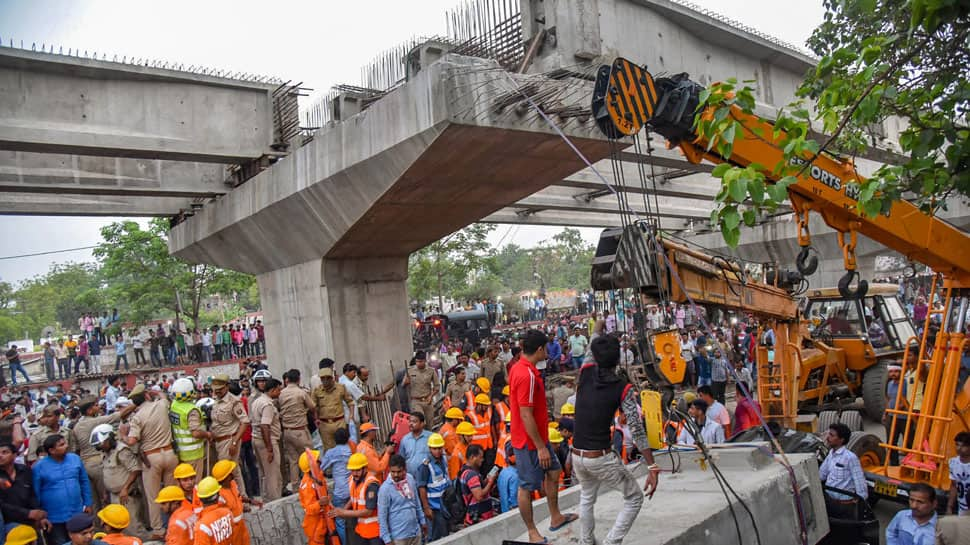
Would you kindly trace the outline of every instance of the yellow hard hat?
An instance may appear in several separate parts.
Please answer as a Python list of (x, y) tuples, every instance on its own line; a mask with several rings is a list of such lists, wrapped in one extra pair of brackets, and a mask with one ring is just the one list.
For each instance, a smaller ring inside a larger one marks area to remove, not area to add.
[(556, 421), (551, 421), (548, 423), (548, 427), (550, 431), (553, 430), (558, 430), (560, 424)]
[(687, 404), (689, 404), (693, 402), (697, 397), (695, 393), (691, 391), (688, 391), (683, 393), (683, 398)]
[(182, 501), (186, 500), (184, 492), (179, 486), (166, 486), (160, 490), (154, 502), (159, 504), (177, 501)]
[(479, 377), (476, 381), (476, 385), (485, 393), (490, 393), (490, 382), (487, 378), (483, 377)]
[(464, 420), (464, 414), (459, 407), (451, 407), (446, 411), (445, 416), (446, 419), (453, 419)]
[(362, 453), (354, 453), (349, 457), (346, 468), (353, 471), (361, 469), (367, 467), (368, 464), (366, 456)]
[(218, 480), (210, 476), (211, 477), (206, 477), (200, 481), (196, 488), (197, 493), (200, 498), (208, 498), (219, 493), (221, 486), (218, 481)]
[(456, 434), (461, 435), (471, 436), (475, 434), (475, 428), (471, 423), (467, 422), (461, 422), (456, 428)]
[(181, 479), (198, 476), (193, 466), (189, 464), (185, 463), (181, 463), (174, 469), (173, 475), (175, 479)]
[(560, 432), (556, 429), (549, 429), (549, 439), (550, 443), (557, 444), (563, 442), (563, 438)]
[(502, 395), (507, 396), (511, 395), (510, 394), (510, 389), (508, 385), (505, 385), (501, 391)]
[[(310, 472), (309, 460), (305, 451), (299, 456), (298, 463), (301, 472), (306, 473)], [(314, 450), (313, 453), (315, 459), (319, 460), (319, 451)]]
[(479, 393), (481, 394), (476, 395), (474, 400), (476, 404), (490, 405), (491, 401), (488, 395), (484, 393)]
[(22, 524), (16, 526), (7, 533), (5, 545), (26, 545), (38, 540), (38, 535), (34, 527)]
[(124, 506), (117, 504), (109, 504), (97, 513), (98, 518), (105, 524), (113, 528), (120, 529), (124, 529), (128, 527), (130, 523), (130, 515), (128, 511)]
[(562, 406), (559, 412), (563, 415), (575, 415), (575, 406), (571, 403), (566, 402)]
[(506, 423), (510, 423), (511, 421), (511, 411), (507, 411), (505, 415), (504, 420)]
[(427, 443), (428, 447), (433, 448), (440, 448), (446, 446), (443, 438), (440, 434), (436, 433), (432, 433), (429, 437)]
[(97, 533), (93, 534), (93, 539), (98, 540), (102, 539), (108, 535), (104, 532), (95, 532)]
[(221, 481), (225, 479), (234, 471), (237, 466), (236, 462), (229, 460), (219, 460), (213, 466), (211, 474), (217, 481)]

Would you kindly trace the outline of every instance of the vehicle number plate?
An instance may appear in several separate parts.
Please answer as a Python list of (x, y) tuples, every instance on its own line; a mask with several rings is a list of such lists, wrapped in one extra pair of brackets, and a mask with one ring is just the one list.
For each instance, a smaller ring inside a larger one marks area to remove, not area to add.
[(885, 482), (877, 481), (874, 485), (874, 489), (875, 493), (885, 496), (892, 497), (897, 497), (897, 485)]

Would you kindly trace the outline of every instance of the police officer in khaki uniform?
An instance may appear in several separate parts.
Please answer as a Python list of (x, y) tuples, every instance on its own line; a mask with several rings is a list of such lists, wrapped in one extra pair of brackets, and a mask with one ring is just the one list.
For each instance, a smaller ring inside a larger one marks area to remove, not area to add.
[(351, 407), (354, 398), (346, 391), (345, 387), (335, 381), (332, 367), (319, 370), (321, 384), (313, 392), (312, 396), (315, 408), (318, 428), (324, 449), (330, 449), (337, 445), (333, 436), (338, 428), (347, 428), (348, 424), (345, 419), (344, 412), (344, 403)]
[(446, 389), (446, 396), (450, 402), (450, 406), (455, 407), (459, 407), (467, 392), (471, 389), (471, 385), (466, 379), (466, 373), (464, 367), (457, 367), (455, 370), (455, 380), (450, 382)]
[(47, 455), (42, 446), (47, 437), (54, 434), (59, 434), (65, 437), (68, 447), (68, 452), (77, 452), (78, 448), (78, 444), (75, 433), (70, 429), (60, 426), (60, 422), (63, 412), (60, 407), (53, 403), (44, 407), (39, 422), (42, 426), (30, 436), (28, 443), (30, 447), (26, 454), (26, 460), (30, 465), (43, 457)]
[(247, 496), (240, 468), (240, 451), (241, 439), (250, 424), (250, 420), (239, 398), (229, 392), (228, 387), (229, 377), (224, 374), (214, 376), (211, 383), (213, 395), (216, 400), (210, 411), (210, 440), (216, 452), (212, 460), (231, 460), (237, 464), (233, 472), (242, 496)]
[(433, 368), (427, 366), (425, 351), (418, 351), (415, 355), (415, 366), (408, 368), (403, 384), (408, 387), (412, 411), (421, 411), (425, 416), (425, 421), (430, 426), (434, 421), (434, 409), (433, 402), (434, 394), (440, 391), (437, 373)]
[(283, 457), (287, 460), (289, 469), (288, 480), (291, 490), (297, 490), (300, 478), (300, 474), (298, 464), (294, 462), (306, 449), (313, 446), (307, 425), (308, 421), (308, 414), (313, 416), (315, 407), (309, 392), (300, 387), (301, 372), (295, 368), (285, 372), (286, 385), (283, 389), (278, 399), (279, 410), (282, 429)]
[(280, 396), (282, 389), (282, 384), (278, 379), (267, 379), (266, 391), (249, 405), (250, 417), (253, 424), (252, 441), (262, 479), (261, 489), (263, 501), (271, 501), (279, 498), (282, 494), (281, 459), (280, 454), (280, 442), (282, 431), (279, 412), (276, 406), (276, 401)]
[(118, 412), (108, 415), (100, 415), (101, 408), (96, 397), (88, 397), (80, 400), (78, 407), (81, 412), (81, 416), (73, 428), (77, 444), (77, 451), (83, 462), (88, 475), (92, 491), (95, 512), (103, 506), (102, 499), (106, 492), (104, 486), (101, 463), (102, 453), (90, 445), (90, 435), (94, 428), (101, 424), (114, 424), (130, 414), (137, 408), (133, 405), (127, 406)]
[[(147, 498), (155, 498), (162, 487), (175, 484), (173, 472), (179, 461), (173, 447), (173, 437), (169, 415), (169, 403), (164, 397), (154, 398), (154, 392), (146, 390), (144, 384), (137, 384), (128, 396), (137, 408), (130, 420), (126, 441), (129, 446), (138, 446), (146, 463), (142, 473), (143, 488)], [(159, 506), (152, 501), (148, 503), (149, 518), (153, 533), (152, 540), (164, 540), (163, 522)]]
[(127, 445), (117, 440), (111, 424), (102, 424), (95, 427), (90, 437), (92, 447), (98, 448), (103, 455), (101, 464), (106, 497), (100, 499), (106, 504), (112, 503), (122, 505), (127, 508), (133, 521), (141, 519), (142, 492), (138, 482), (142, 472), (142, 464), (136, 453)]

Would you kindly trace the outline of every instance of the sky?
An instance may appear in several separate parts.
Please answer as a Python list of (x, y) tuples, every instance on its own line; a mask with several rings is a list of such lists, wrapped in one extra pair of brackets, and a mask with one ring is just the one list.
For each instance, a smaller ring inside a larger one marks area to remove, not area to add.
[[(360, 84), (360, 68), (380, 53), (414, 36), (445, 35), (445, 13), (462, 0), (360, 0), (353, 2), (326, 0), (271, 3), (248, 0), (170, 0), (162, 3), (144, 0), (0, 0), (0, 41), (46, 44), (113, 55), (141, 57), (274, 76), (299, 82), (321, 94), (337, 83)], [(93, 261), (90, 249), (25, 258), (5, 259), (12, 256), (90, 246), (100, 243), (99, 229), (119, 218), (21, 217), (0, 217), (0, 280), (15, 283), (46, 272), (52, 263)], [(696, 0), (692, 3), (789, 42), (801, 46), (824, 16), (821, 0)], [(492, 244), (514, 243), (527, 248), (551, 237), (562, 228), (499, 225), (491, 235)], [(580, 229), (586, 241), (597, 241), (599, 229)]]

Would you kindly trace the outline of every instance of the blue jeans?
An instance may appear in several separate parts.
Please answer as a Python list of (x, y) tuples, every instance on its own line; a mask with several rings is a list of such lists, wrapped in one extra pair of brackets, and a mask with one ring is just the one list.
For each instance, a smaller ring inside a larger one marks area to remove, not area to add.
[(709, 377), (698, 377), (697, 385), (698, 387), (706, 385), (708, 385), (708, 386), (712, 385), (712, 379)]
[(120, 362), (124, 359), (125, 367), (125, 371), (129, 370), (129, 362), (126, 354), (116, 354), (115, 370), (119, 370)]
[(572, 356), (571, 359), (572, 367), (573, 369), (577, 369), (581, 367), (583, 363), (584, 357), (585, 356)]
[(10, 368), (11, 374), (12, 384), (17, 385), (17, 377), (16, 372), (19, 371), (22, 375), (24, 377), (25, 381), (29, 383), (30, 379), (21, 363), (10, 363)]

